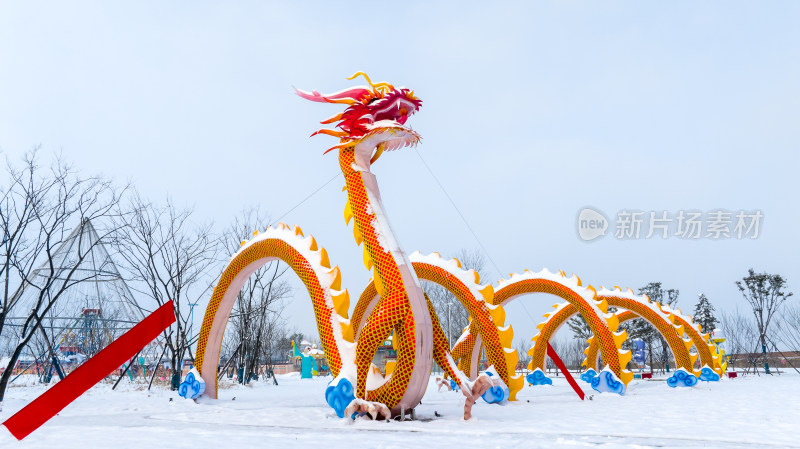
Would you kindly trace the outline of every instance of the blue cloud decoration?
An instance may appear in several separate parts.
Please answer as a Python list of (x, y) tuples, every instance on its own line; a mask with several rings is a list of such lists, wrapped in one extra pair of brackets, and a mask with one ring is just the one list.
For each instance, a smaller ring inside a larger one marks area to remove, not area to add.
[(511, 392), (505, 383), (496, 372), (494, 366), (490, 366), (482, 375), (486, 375), (492, 378), (494, 385), (491, 387), (481, 396), (484, 401), (490, 404), (502, 404), (508, 401)]
[(545, 374), (540, 368), (536, 368), (534, 371), (526, 376), (526, 379), (529, 384), (533, 386), (546, 385), (552, 385), (552, 379), (548, 378)]
[(342, 377), (333, 380), (328, 385), (325, 392), (325, 397), (326, 401), (334, 410), (339, 417), (343, 419), (345, 410), (350, 403), (355, 399), (353, 391), (354, 391), (352, 383), (346, 377)]
[(701, 369), (701, 373), (698, 380), (710, 382), (715, 382), (720, 380), (720, 375), (715, 372), (707, 365), (706, 365)]
[(684, 369), (685, 368), (681, 368), (676, 370), (672, 376), (667, 379), (667, 385), (670, 387), (675, 388), (679, 386), (682, 387), (692, 387), (698, 383), (698, 378)]
[(580, 379), (583, 381), (591, 384), (592, 379), (597, 376), (597, 372), (594, 369), (590, 368), (587, 371), (582, 374), (581, 373)]
[(196, 399), (204, 393), (205, 389), (205, 383), (196, 368), (192, 368), (187, 374), (178, 389), (179, 395), (187, 399)]
[(621, 395), (625, 395), (626, 388), (625, 384), (619, 380), (615, 374), (606, 366), (601, 372), (591, 379), (591, 385), (593, 389), (601, 393), (613, 393)]

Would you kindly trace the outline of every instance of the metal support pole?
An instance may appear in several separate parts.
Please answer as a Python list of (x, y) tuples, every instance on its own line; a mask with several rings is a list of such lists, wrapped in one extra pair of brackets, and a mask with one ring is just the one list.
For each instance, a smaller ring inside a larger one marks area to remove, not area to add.
[[(189, 327), (190, 325), (189, 334), (189, 341), (190, 343), (193, 339), (193, 311), (194, 307), (198, 305), (199, 300), (198, 300), (193, 303), (189, 303), (190, 308), (190, 312)], [(190, 345), (191, 347), (191, 342)]]
[(44, 330), (42, 325), (41, 318), (36, 314), (35, 310), (32, 310), (33, 317), (36, 321), (36, 326), (41, 332), (51, 357), (52, 363), (58, 375), (60, 380), (63, 380), (65, 376), (59, 362), (54, 350), (50, 342), (49, 338)]
[(128, 362), (123, 372), (122, 372), (112, 388), (113, 391), (125, 375), (128, 371), (131, 365), (133, 360), (137, 360), (140, 353), (141, 353), (141, 349), (140, 351), (136, 353), (132, 359)]

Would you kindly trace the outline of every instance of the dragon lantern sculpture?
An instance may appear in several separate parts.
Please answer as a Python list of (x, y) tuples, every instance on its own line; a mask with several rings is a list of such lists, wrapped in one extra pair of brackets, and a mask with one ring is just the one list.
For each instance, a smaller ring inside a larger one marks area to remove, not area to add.
[[(217, 398), (217, 371), (224, 329), (238, 293), (248, 276), (267, 262), (278, 259), (289, 265), (305, 285), (312, 301), (323, 349), (335, 378), (326, 389), (326, 399), (340, 417), (355, 409), (384, 415), (401, 416), (417, 406), (427, 389), (434, 360), (453, 379), (466, 397), (465, 417), (469, 417), (469, 408), (480, 395), (489, 402), (514, 400), (524, 381), (516, 372), (519, 356), (511, 347), (513, 329), (505, 324), (504, 304), (521, 294), (548, 292), (566, 300), (571, 305), (570, 314), (579, 313), (588, 321), (605, 364), (626, 384), (633, 375), (624, 368), (631, 354), (619, 349), (625, 333), (617, 332), (617, 316), (607, 313), (608, 302), (589, 287), (583, 287), (576, 276), (569, 278), (562, 272), (526, 272), (501, 282), (497, 292), (491, 284), (482, 285), (476, 271), (463, 269), (456, 259), (445, 260), (436, 253), (406, 255), (397, 242), (382, 204), (377, 180), (370, 168), (384, 152), (417, 145), (421, 136), (406, 125), (409, 118), (419, 110), (423, 102), (410, 90), (383, 82), (374, 83), (361, 71), (349, 79), (362, 75), (368, 84), (331, 94), (295, 90), (298, 95), (310, 101), (348, 105), (344, 111), (320, 123), (336, 127), (315, 132), (339, 138), (339, 143), (326, 151), (337, 150), (347, 194), (344, 217), (347, 224), (354, 220), (353, 232), (356, 243), (363, 246), (363, 262), (374, 278), (361, 293), (351, 315), (349, 291), (342, 289), (340, 268), (331, 266), (327, 252), (310, 236), (304, 236), (302, 229), (281, 224), (253, 234), (253, 238), (245, 241), (224, 270), (208, 305), (199, 337), (196, 364), (205, 382), (205, 395)], [(420, 280), (432, 281), (450, 290), (469, 312), (470, 324), (451, 351), (432, 305), (420, 287)], [(374, 354), (390, 334), (397, 352), (397, 362), (384, 373), (371, 364)], [(491, 382), (478, 373), (478, 362), (483, 350), (495, 374)], [(533, 350), (541, 352), (546, 339), (540, 338)]]

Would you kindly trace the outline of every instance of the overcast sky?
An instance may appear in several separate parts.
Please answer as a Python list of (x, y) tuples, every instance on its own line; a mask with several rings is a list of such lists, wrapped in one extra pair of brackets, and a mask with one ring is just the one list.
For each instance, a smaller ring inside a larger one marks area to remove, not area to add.
[[(421, 111), (408, 122), (424, 137), (420, 148), (385, 154), (374, 167), (389, 215), (403, 249), (451, 255), (462, 248), (481, 247), (419, 158), (424, 158), (504, 275), (527, 268), (575, 271), (587, 284), (639, 287), (653, 280), (681, 290), (679, 305), (688, 313), (702, 291), (719, 310), (746, 306), (734, 284), (752, 268), (786, 275), (793, 290), (800, 284), (798, 223), (800, 110), (800, 2), (389, 2), (197, 2), (76, 2), (0, 1), (0, 151), (13, 161), (39, 143), (46, 154), (60, 152), (84, 171), (130, 181), (149, 199), (196, 207), (197, 218), (225, 226), (243, 209), (258, 205), (276, 219), (339, 172), (335, 154), (321, 155), (335, 141), (327, 136), (307, 137), (341, 107), (307, 102), (293, 95), (292, 86), (330, 93), (354, 85), (344, 78), (362, 69), (376, 79), (410, 87), (424, 101)], [(646, 237), (646, 221), (639, 239), (614, 238), (618, 211), (666, 212), (674, 219), (681, 210), (708, 213), (717, 210), (762, 212), (758, 238), (694, 239)], [(354, 302), (369, 277), (342, 214), (345, 198), (340, 177), (283, 218), (313, 234), (343, 271), (343, 280)], [(508, 307), (508, 322), (526, 339), (555, 299), (537, 294)], [(589, 243), (577, 237), (577, 214), (588, 206), (610, 218), (609, 234)], [(286, 317), (305, 333), (315, 332), (312, 307), (301, 290)]]

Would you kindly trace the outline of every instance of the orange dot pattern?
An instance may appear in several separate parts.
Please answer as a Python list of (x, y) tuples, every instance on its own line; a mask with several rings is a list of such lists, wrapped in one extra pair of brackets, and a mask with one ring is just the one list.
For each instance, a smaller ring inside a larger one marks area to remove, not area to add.
[[(682, 337), (682, 331), (680, 336), (669, 317), (670, 314), (656, 312), (647, 305), (637, 300), (613, 294), (604, 294), (599, 296), (606, 300), (610, 306), (619, 307), (635, 313), (653, 325), (667, 342), (673, 354), (677, 366), (686, 369), (689, 374), (693, 372), (694, 359), (690, 355)], [(643, 301), (650, 301), (643, 297)], [(661, 308), (657, 303), (656, 307)]]
[[(405, 298), (405, 292), (388, 296), (379, 303), (367, 321), (356, 343), (356, 365), (358, 370), (357, 385), (357, 397), (366, 398), (371, 401), (381, 402), (391, 409), (395, 407), (401, 400), (408, 384), (413, 368), (415, 338), (413, 313), (407, 304), (404, 308), (400, 301)], [(388, 337), (393, 330), (397, 349), (397, 364), (389, 380), (377, 389), (366, 393), (366, 373), (378, 348)]]
[[(614, 339), (612, 332), (604, 318), (598, 316), (593, 309), (581, 295), (564, 285), (547, 279), (523, 279), (518, 281), (512, 281), (495, 291), (494, 304), (504, 304), (518, 296), (533, 293), (548, 293), (559, 297), (571, 303), (585, 319), (595, 338), (599, 340), (604, 361), (619, 379), (624, 380), (630, 377), (623, 371), (627, 362), (621, 363), (619, 351)], [(535, 345), (531, 353), (533, 359), (543, 359), (546, 353), (546, 345), (540, 345), (537, 349)], [(545, 335), (544, 330), (540, 331), (541, 338), (547, 339), (552, 335)]]
[(439, 284), (453, 294), (467, 311), (472, 318), (471, 325), (475, 327), (476, 334), (482, 337), (489, 363), (494, 366), (500, 376), (507, 386), (512, 386), (510, 377), (515, 375), (516, 366), (508, 366), (505, 354), (505, 350), (501, 342), (498, 327), (505, 323), (495, 323), (491, 314), (482, 298), (476, 298), (467, 286), (456, 276), (437, 266), (430, 264), (414, 262), (412, 265), (419, 278)]
[(379, 296), (373, 279), (370, 279), (370, 281), (360, 296), (358, 302), (357, 302), (351, 317), (351, 324), (353, 329), (353, 333), (356, 339), (361, 328), (361, 322), (367, 309), (375, 302), (379, 299)]
[(722, 376), (723, 371), (720, 365), (719, 360), (714, 358), (711, 351), (710, 345), (713, 346), (709, 341), (708, 333), (704, 334), (697, 330), (697, 325), (692, 321), (690, 317), (684, 317), (677, 313), (673, 315), (676, 324), (683, 325), (686, 333), (692, 341), (698, 353), (702, 365), (707, 365), (713, 369)]
[[(665, 338), (674, 356), (676, 365), (685, 368), (689, 373), (693, 372), (693, 361), (682, 339), (678, 334), (669, 317), (655, 312), (648, 306), (637, 300), (620, 296), (602, 294), (597, 297), (606, 300), (609, 306), (623, 308), (632, 313), (633, 317), (617, 315), (621, 323), (623, 318), (629, 319), (636, 318), (642, 318), (655, 327), (660, 334)], [(592, 339), (587, 354), (586, 366), (595, 368), (597, 357), (597, 349), (591, 348), (598, 345), (597, 339)], [(568, 318), (577, 313), (577, 309), (571, 305), (562, 309), (563, 315), (569, 314)], [(543, 328), (549, 330), (560, 325), (548, 319)], [(543, 366), (543, 361), (536, 360), (538, 364), (532, 366)], [(546, 341), (541, 343), (538, 339), (536, 344), (546, 346)], [(594, 358), (590, 357), (593, 351)]]
[[(236, 277), (243, 271), (256, 262), (259, 268), (274, 259), (278, 259), (288, 264), (299, 277), (306, 287), (311, 298), (322, 345), (332, 372), (335, 376), (343, 365), (333, 333), (332, 322), (332, 314), (336, 312), (328, 307), (325, 300), (326, 295), (314, 270), (311, 263), (296, 249), (287, 241), (277, 238), (268, 238), (253, 243), (235, 256), (224, 270), (214, 290), (206, 310), (199, 336), (197, 354), (195, 364), (200, 370), (208, 348), (209, 338), (214, 320), (222, 301), (223, 297)], [(236, 300), (236, 295), (231, 295), (232, 301)], [(221, 345), (221, 340), (213, 344)], [(222, 325), (228, 324), (225, 318)], [(224, 307), (229, 311), (231, 307)]]
[(466, 336), (462, 336), (453, 347), (451, 354), (453, 358), (458, 364), (459, 369), (470, 377), (474, 377), (477, 373), (471, 373), (472, 361), (472, 351), (476, 344), (477, 326), (470, 323), (468, 330), (469, 334)]
[[(462, 282), (459, 277), (439, 266), (420, 262), (412, 262), (412, 266), (419, 279), (433, 282), (443, 287), (453, 294), (467, 311), (472, 319), (470, 326), (473, 331), (471, 341), (475, 341), (475, 335), (481, 335), (482, 339), (486, 345), (487, 358), (497, 371), (506, 385), (510, 386), (523, 383), (510, 381), (516, 375), (515, 367), (508, 364), (500, 338), (498, 327), (503, 325), (495, 323), (482, 297), (477, 299), (466, 284)], [(355, 335), (359, 335), (359, 326), (365, 312), (378, 298), (374, 280), (371, 280), (357, 302), (351, 321)], [(471, 348), (466, 355), (462, 352), (451, 355), (454, 361), (462, 360), (458, 367), (469, 377), (474, 377), (478, 374), (469, 372), (471, 354)], [(445, 368), (439, 360), (445, 360), (446, 354), (451, 351), (445, 337), (445, 345), (434, 346), (434, 358), (439, 366)], [(432, 320), (438, 324), (438, 319), (432, 305), (429, 304)], [(467, 349), (462, 341), (461, 347)]]
[(677, 313), (674, 313), (670, 316), (674, 319), (674, 324), (684, 326), (684, 331), (692, 341), (700, 359), (702, 365), (707, 365), (721, 375), (725, 372), (720, 365), (720, 360), (714, 357), (712, 351), (714, 345), (709, 342), (709, 334), (701, 332), (690, 316), (684, 316), (678, 308)]

